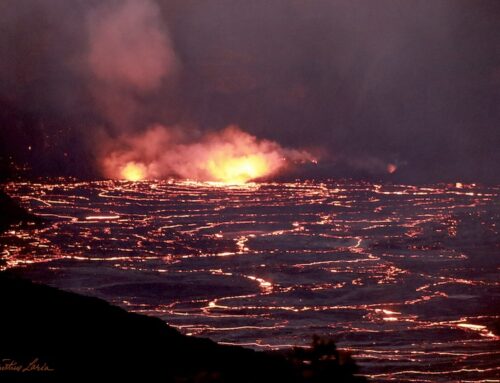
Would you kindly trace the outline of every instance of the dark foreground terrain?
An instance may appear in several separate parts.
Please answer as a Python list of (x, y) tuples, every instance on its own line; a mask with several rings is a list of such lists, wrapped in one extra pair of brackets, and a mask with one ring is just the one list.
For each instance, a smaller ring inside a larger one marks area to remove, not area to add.
[(38, 223), (42, 220), (30, 213), (21, 207), (11, 198), (2, 190), (0, 188), (0, 233), (7, 229), (10, 225), (17, 224), (22, 225), (26, 225), (30, 223)]
[[(365, 382), (364, 378), (353, 376), (358, 368), (348, 355), (338, 351), (332, 341), (315, 338), (311, 348), (299, 348), (283, 352), (260, 352), (236, 346), (224, 346), (207, 339), (185, 336), (159, 319), (128, 312), (99, 299), (62, 291), (48, 286), (33, 283), (5, 270), (0, 275), (0, 382), (60, 382), (93, 381), (105, 379), (153, 382), (270, 382)], [(36, 217), (20, 208), (6, 195), (0, 194), (1, 231), (11, 224), (22, 224), (37, 221)]]
[(363, 378), (352, 376), (357, 367), (349, 356), (338, 352), (333, 343), (315, 338), (311, 349), (298, 349), (279, 353), (259, 352), (236, 346), (222, 346), (208, 339), (185, 336), (156, 318), (127, 312), (98, 299), (66, 292), (19, 278), (8, 272), (2, 272), (0, 276), (1, 327), (0, 360), (0, 381), (11, 382), (29, 381), (38, 382), (70, 382), (111, 378), (115, 381), (119, 379), (135, 379), (142, 382), (156, 381), (169, 382), (263, 382), (267, 381), (292, 382), (365, 382)]

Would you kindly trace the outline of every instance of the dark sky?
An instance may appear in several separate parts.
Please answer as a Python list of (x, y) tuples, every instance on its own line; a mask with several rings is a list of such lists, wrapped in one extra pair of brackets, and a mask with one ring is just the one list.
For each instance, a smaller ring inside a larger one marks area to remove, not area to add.
[[(313, 0), (214, 0), (210, 1), (168, 0), (89, 1), (73, 0), (3, 0), (0, 5), (0, 155), (6, 163), (10, 155), (19, 162), (27, 161), (37, 174), (69, 174), (82, 177), (98, 173), (99, 142), (127, 132), (139, 132), (155, 122), (195, 132), (221, 129), (232, 123), (255, 135), (279, 142), (283, 146), (321, 153), (320, 165), (299, 170), (302, 176), (387, 178), (386, 165), (393, 162), (399, 168), (391, 179), (408, 182), (463, 181), (500, 182), (500, 2), (476, 0), (429, 1)], [(127, 35), (125, 47), (107, 46), (115, 32)], [(96, 66), (91, 52), (99, 59), (109, 53), (109, 64)]]

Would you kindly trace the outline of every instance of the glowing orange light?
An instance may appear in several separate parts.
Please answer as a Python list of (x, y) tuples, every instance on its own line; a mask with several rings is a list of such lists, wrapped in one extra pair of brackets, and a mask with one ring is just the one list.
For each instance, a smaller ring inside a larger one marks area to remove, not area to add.
[(146, 168), (143, 164), (134, 162), (128, 162), (121, 170), (120, 174), (123, 179), (130, 181), (139, 181), (144, 179), (146, 175)]
[(88, 216), (84, 218), (87, 220), (111, 220), (118, 219), (121, 217), (118, 215), (98, 215), (94, 216)]
[(270, 177), (289, 164), (315, 160), (310, 154), (304, 151), (283, 148), (276, 142), (258, 138), (241, 130), (236, 126), (229, 126), (221, 131), (208, 133), (196, 141), (186, 143), (174, 135), (169, 128), (161, 126), (154, 126), (143, 133), (131, 136), (125, 136), (115, 143), (113, 149), (107, 150), (102, 162), (104, 175), (112, 179), (125, 179), (131, 181), (162, 179), (173, 177), (198, 182), (207, 182), (226, 185), (241, 185), (265, 177)]
[(388, 173), (392, 174), (397, 171), (397, 166), (394, 164), (390, 163), (387, 165), (387, 169)]
[(264, 155), (253, 154), (239, 157), (232, 157), (223, 155), (210, 159), (207, 164), (207, 169), (214, 180), (220, 182), (228, 184), (243, 184), (253, 179), (267, 175), (271, 171), (269, 163)]

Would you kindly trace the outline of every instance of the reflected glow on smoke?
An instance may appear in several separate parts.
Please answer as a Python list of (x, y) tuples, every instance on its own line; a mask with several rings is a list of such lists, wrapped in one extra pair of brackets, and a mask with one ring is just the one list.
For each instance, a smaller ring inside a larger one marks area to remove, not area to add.
[(122, 179), (132, 181), (150, 179), (180, 178), (180, 179), (228, 184), (244, 184), (252, 180), (271, 176), (282, 170), (290, 163), (312, 162), (316, 160), (307, 152), (283, 148), (275, 142), (259, 139), (243, 131), (235, 126), (230, 126), (222, 131), (208, 134), (195, 141), (187, 141), (177, 132), (158, 124), (142, 134), (122, 137), (113, 143), (113, 147), (106, 151), (106, 155), (103, 161), (103, 170), (105, 175), (112, 179)]

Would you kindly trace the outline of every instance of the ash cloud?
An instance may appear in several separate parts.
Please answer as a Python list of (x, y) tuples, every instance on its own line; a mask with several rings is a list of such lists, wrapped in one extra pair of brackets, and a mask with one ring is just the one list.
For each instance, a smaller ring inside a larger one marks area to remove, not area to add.
[[(301, 148), (322, 153), (322, 161), (298, 176), (315, 177), (389, 177), (395, 181), (426, 182), (449, 180), (499, 182), (500, 110), (500, 4), (494, 0), (381, 1), (357, 0), (312, 1), (294, 0), (273, 0), (261, 1), (223, 0), (204, 2), (185, 0), (67, 1), (7, 0), (0, 3), (0, 122), (1, 126), (0, 163), (28, 163), (37, 174), (99, 175), (104, 141), (145, 135), (152, 123), (178, 127), (192, 144), (232, 123), (244, 127), (250, 135), (280, 143), (281, 147)], [(387, 164), (396, 164), (398, 170), (388, 175)]]

